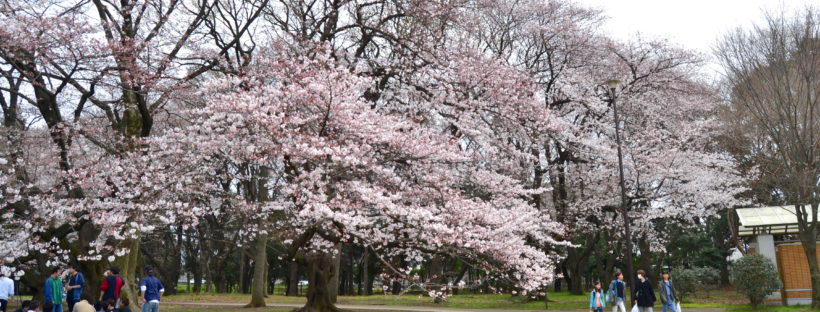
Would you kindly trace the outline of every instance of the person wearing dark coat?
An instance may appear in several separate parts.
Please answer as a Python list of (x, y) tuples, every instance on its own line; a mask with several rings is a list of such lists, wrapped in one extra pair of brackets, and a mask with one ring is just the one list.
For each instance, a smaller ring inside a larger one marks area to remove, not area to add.
[(637, 271), (638, 282), (637, 283), (635, 298), (640, 312), (653, 312), (653, 306), (656, 300), (656, 298), (653, 290), (650, 281), (646, 275), (645, 271), (641, 269)]

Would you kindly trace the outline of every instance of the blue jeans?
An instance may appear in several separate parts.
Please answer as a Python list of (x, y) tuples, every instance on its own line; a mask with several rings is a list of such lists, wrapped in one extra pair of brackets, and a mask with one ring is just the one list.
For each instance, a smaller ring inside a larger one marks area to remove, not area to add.
[(597, 308), (593, 308), (592, 311), (595, 312), (602, 312), (604, 311), (603, 309), (605, 308), (601, 307), (595, 307)]
[(62, 305), (54, 305), (53, 308), (52, 312), (63, 312)]
[(146, 302), (142, 307), (141, 311), (144, 312), (159, 312), (159, 303), (155, 302)]
[(675, 302), (673, 301), (674, 302), (669, 302), (665, 304), (662, 305), (662, 312), (677, 312)]

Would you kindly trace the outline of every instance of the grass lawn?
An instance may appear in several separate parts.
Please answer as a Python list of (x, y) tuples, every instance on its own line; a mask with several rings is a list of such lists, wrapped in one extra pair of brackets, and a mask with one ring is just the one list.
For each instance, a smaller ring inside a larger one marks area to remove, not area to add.
[[(446, 303), (440, 304), (433, 303), (431, 297), (415, 295), (405, 295), (400, 297), (391, 295), (351, 296), (339, 296), (339, 304), (360, 305), (418, 306), (479, 309), (509, 309), (530, 310), (545, 309), (544, 301), (530, 301), (525, 297), (508, 295), (465, 294), (450, 297)], [(165, 300), (172, 302), (219, 302), (242, 303), (249, 302), (251, 296), (244, 294), (202, 294), (198, 295), (182, 294), (180, 295), (168, 296)], [(584, 310), (586, 302), (585, 295), (576, 296), (565, 293), (550, 293), (550, 309), (563, 310)], [(304, 303), (304, 297), (291, 297), (275, 295), (268, 297), (266, 301), (270, 303)]]
[(761, 306), (756, 310), (753, 309), (751, 305), (739, 305), (735, 306), (731, 306), (726, 308), (727, 311), (737, 312), (744, 311), (750, 311), (773, 312), (802, 312), (817, 311), (811, 309), (810, 306), (803, 305), (789, 306)]
[[(531, 301), (524, 297), (505, 294), (501, 295), (479, 294), (464, 294), (450, 297), (446, 303), (436, 305), (428, 296), (412, 295), (397, 296), (389, 295), (355, 296), (339, 296), (339, 304), (360, 305), (416, 306), (474, 309), (542, 310), (546, 307), (543, 301)], [(699, 292), (683, 300), (682, 307), (685, 311), (688, 308), (722, 308), (728, 311), (753, 311), (747, 299), (730, 289), (711, 290), (708, 295), (704, 292)], [(244, 303), (249, 302), (251, 295), (243, 294), (179, 294), (165, 298), (169, 302), (211, 302)], [(549, 310), (577, 311), (588, 311), (587, 304), (587, 295), (572, 295), (566, 292), (559, 293), (549, 293)], [(237, 311), (289, 311), (293, 309), (285, 308), (241, 309), (243, 308), (175, 306), (169, 304), (166, 310), (164, 306), (162, 311), (178, 312)], [(811, 311), (809, 307), (803, 306), (761, 306), (757, 311), (770, 312), (798, 312)], [(304, 297), (290, 297), (277, 295), (267, 297), (267, 303), (304, 303)], [(656, 310), (660, 311), (660, 307), (656, 305)]]

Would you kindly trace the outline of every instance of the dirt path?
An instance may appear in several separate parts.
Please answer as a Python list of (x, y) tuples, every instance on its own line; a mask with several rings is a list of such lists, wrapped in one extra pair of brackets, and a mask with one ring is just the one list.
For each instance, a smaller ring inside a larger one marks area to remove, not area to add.
[[(360, 311), (410, 312), (542, 312), (546, 310), (510, 310), (470, 309), (463, 309), (436, 307), (402, 306), (372, 305), (350, 305), (342, 304), (337, 307), (344, 309)], [(208, 306), (240, 307), (245, 305), (242, 303), (206, 302), (167, 302), (163, 301), (163, 304), (179, 305)], [(298, 308), (303, 306), (303, 304), (293, 303), (267, 303), (267, 307), (282, 308)], [(686, 308), (685, 312), (723, 312), (723, 309), (715, 308), (703, 308), (699, 309), (693, 308)], [(547, 310), (553, 312), (579, 312), (577, 311), (567, 311)], [(659, 307), (656, 311), (660, 311)]]

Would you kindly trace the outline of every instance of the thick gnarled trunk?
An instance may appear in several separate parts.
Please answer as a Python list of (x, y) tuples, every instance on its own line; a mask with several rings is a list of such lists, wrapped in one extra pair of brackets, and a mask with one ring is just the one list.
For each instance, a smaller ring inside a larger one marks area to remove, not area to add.
[(140, 242), (136, 239), (129, 239), (120, 244), (120, 246), (124, 246), (129, 249), (129, 253), (122, 257), (117, 258), (113, 264), (119, 266), (121, 274), (120, 275), (125, 282), (122, 289), (125, 298), (129, 298), (130, 302), (129, 308), (133, 311), (139, 310), (138, 301), (139, 296), (137, 279), (139, 275), (138, 270), (138, 265), (140, 249)]
[(328, 312), (345, 311), (336, 307), (333, 302), (331, 287), (338, 287), (338, 285), (331, 285), (331, 279), (338, 274), (334, 262), (337, 260), (329, 254), (315, 254), (306, 256), (308, 284), (307, 295), (307, 301), (304, 307), (297, 310), (299, 312)]

